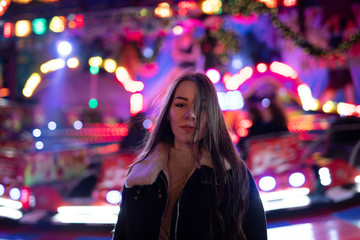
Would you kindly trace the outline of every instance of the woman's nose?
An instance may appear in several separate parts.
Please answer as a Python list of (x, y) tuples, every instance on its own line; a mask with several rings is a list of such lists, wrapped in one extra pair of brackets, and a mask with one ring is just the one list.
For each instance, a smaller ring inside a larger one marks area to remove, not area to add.
[(189, 108), (186, 113), (186, 117), (185, 115), (186, 119), (196, 120), (195, 119), (195, 112), (193, 108)]

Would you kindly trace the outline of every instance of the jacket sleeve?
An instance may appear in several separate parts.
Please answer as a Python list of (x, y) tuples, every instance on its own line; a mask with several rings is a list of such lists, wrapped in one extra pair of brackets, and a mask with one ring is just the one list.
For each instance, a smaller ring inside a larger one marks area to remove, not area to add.
[(113, 240), (122, 240), (126, 239), (126, 218), (125, 216), (126, 212), (125, 207), (126, 209), (126, 202), (127, 196), (126, 198), (127, 193), (127, 189), (124, 185), (122, 193), (122, 201), (120, 205), (120, 211), (119, 211), (117, 223), (115, 225), (113, 232)]
[(243, 227), (247, 240), (267, 240), (267, 228), (266, 217), (262, 202), (254, 179), (252, 175), (249, 170), (250, 195), (249, 198), (248, 208), (244, 218)]

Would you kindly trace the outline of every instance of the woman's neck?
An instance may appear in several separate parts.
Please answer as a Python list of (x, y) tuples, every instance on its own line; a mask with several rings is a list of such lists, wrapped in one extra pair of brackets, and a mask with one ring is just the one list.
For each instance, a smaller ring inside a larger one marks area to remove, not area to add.
[(179, 151), (190, 152), (194, 152), (194, 154), (197, 150), (197, 144), (194, 143), (194, 144), (183, 143), (175, 141), (174, 144), (173, 148)]

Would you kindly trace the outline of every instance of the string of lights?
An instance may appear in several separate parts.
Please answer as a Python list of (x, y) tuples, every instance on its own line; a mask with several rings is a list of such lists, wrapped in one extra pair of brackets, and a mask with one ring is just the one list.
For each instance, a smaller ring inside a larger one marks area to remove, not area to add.
[[(274, 27), (279, 30), (284, 37), (292, 40), (296, 46), (301, 47), (307, 54), (320, 57), (330, 56), (345, 52), (351, 49), (353, 45), (360, 41), (360, 31), (351, 34), (348, 40), (344, 39), (334, 48), (330, 49), (324, 49), (311, 43), (300, 33), (296, 32), (279, 19), (278, 13), (279, 7), (272, 1), (235, 0), (231, 1), (204, 1), (200, 7), (195, 1), (182, 1), (176, 6), (171, 6), (166, 3), (161, 3), (154, 9), (136, 9), (136, 11), (120, 11), (111, 13), (107, 18), (103, 16), (100, 18), (104, 21), (119, 21), (125, 24), (130, 19), (141, 21), (147, 17), (152, 17), (160, 18), (167, 19), (167, 22), (163, 22), (157, 27), (162, 28), (167, 28), (167, 23), (179, 16), (186, 14), (190, 14), (197, 8), (201, 8), (202, 12), (208, 15), (215, 14), (227, 14), (248, 16), (253, 13), (260, 14), (270, 14), (270, 18)], [(46, 33), (47, 29), (56, 33), (64, 32), (67, 29), (71, 30), (78, 29), (84, 26), (86, 21), (83, 15), (80, 14), (76, 15), (72, 14), (67, 17), (63, 16), (55, 16), (49, 20), (42, 18), (33, 19), (32, 21), (26, 20), (17, 21), (16, 23), (6, 22), (3, 26), (3, 37), (10, 38), (14, 36), (19, 37), (25, 37), (30, 35), (32, 30), (37, 35), (41, 35)], [(221, 41), (225, 41), (226, 46), (234, 50), (238, 49), (238, 43), (234, 40), (236, 36), (223, 30), (213, 33), (213, 37)], [(163, 40), (163, 36), (158, 36), (155, 46), (153, 55), (149, 58), (143, 58), (147, 61), (152, 61), (156, 58)], [(290, 1), (284, 1), (283, 5), (291, 7), (295, 5), (297, 1), (292, 1), (293, 5), (285, 4)], [(1, 4), (3, 3), (9, 5), (8, 0), (1, 0)], [(89, 22), (94, 20), (88, 18)], [(231, 35), (231, 37), (226, 36)]]

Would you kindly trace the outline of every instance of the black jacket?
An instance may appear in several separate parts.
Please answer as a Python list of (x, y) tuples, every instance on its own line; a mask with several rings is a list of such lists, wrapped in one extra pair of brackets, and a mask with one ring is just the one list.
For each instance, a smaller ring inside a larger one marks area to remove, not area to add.
[[(203, 165), (200, 169), (196, 169), (187, 182), (174, 207), (173, 211), (171, 229), (171, 239), (182, 240), (200, 240), (221, 239), (221, 229), (214, 217), (215, 204), (214, 177), (213, 169)], [(156, 180), (152, 185), (136, 186), (129, 188), (124, 187), (123, 192), (123, 196), (117, 223), (115, 226), (113, 240), (142, 240), (147, 239), (154, 240), (158, 240), (161, 223), (162, 214), (165, 208), (167, 199), (167, 181), (164, 173), (161, 171)], [(249, 172), (250, 186), (250, 192), (249, 205), (244, 219), (243, 228), (248, 240), (266, 240), (267, 236), (265, 215), (256, 185), (251, 174)], [(226, 215), (226, 206), (220, 206), (220, 211)], [(214, 219), (214, 222), (209, 223), (209, 219)], [(224, 239), (228, 239), (225, 232)]]

